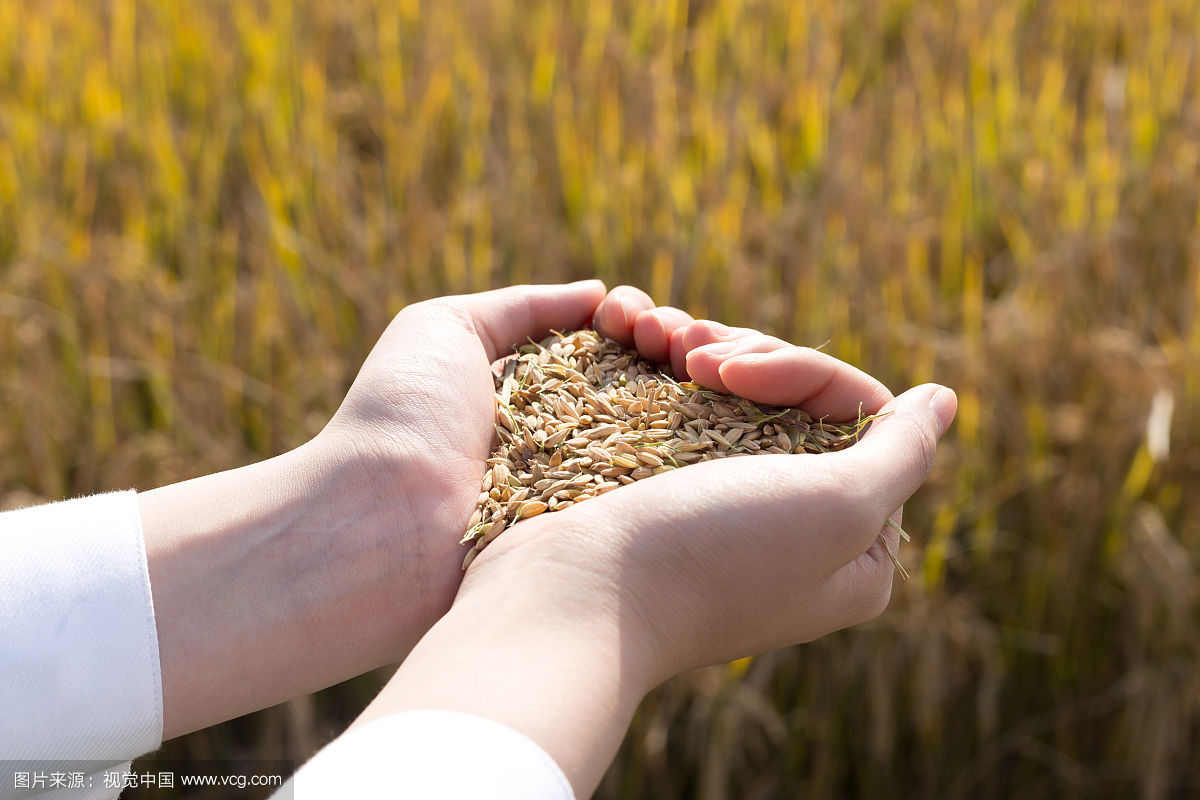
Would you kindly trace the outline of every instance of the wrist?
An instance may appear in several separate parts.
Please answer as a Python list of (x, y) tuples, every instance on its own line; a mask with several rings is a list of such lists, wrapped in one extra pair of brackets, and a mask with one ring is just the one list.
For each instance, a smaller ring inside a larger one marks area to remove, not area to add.
[[(491, 544), (476, 558), (460, 592), (459, 600), (475, 592), (504, 592), (515, 586), (549, 612), (553, 609), (559, 626), (585, 632), (582, 621), (618, 629), (627, 664), (638, 677), (643, 695), (682, 670), (679, 630), (683, 621), (695, 615), (684, 612), (697, 604), (693, 596), (679, 590), (675, 571), (664, 566), (667, 558), (645, 544), (654, 534), (623, 516), (615, 517), (613, 508), (602, 498), (563, 513), (543, 514), (520, 523)], [(695, 628), (693, 635), (703, 637), (706, 632)]]
[(625, 528), (608, 524), (602, 514), (544, 514), (520, 523), (481, 553), (463, 583), (452, 611), (466, 615), (476, 606), (483, 610), (503, 602), (507, 608), (506, 622), (514, 627), (534, 618), (549, 637), (569, 642), (586, 657), (602, 659), (619, 652), (624, 688), (635, 691), (638, 701), (674, 672), (666, 664), (660, 632), (645, 605), (647, 574), (643, 565), (625, 559), (626, 548), (615, 545), (601, 549), (580, 547), (581, 539), (626, 536)]
[(400, 658), (449, 603), (452, 589), (435, 598), (423, 583), (398, 580), (406, 567), (397, 565), (407, 532), (375, 539), (383, 510), (370, 502), (356, 462), (313, 442), (270, 460), (139, 494), (159, 643), (164, 699), (164, 738), (169, 738), (313, 691)]
[(353, 425), (331, 425), (317, 437), (289, 455), (303, 464), (302, 468), (319, 476), (320, 493), (310, 499), (308, 514), (318, 521), (331, 553), (350, 561), (358, 561), (376, 590), (373, 601), (375, 625), (391, 623), (387, 663), (399, 661), (450, 607), (462, 580), (462, 548), (459, 542), (478, 488), (469, 486), (470, 499), (452, 497), (453, 487), (429, 487), (425, 476), (436, 473), (432, 458), (426, 450), (414, 451), (398, 445), (378, 447), (385, 434)]
[(430, 708), (467, 712), (503, 723), (539, 744), (562, 768), (580, 798), (591, 795), (616, 751), (638, 704), (654, 683), (642, 622), (625, 615), (613, 591), (598, 591), (596, 579), (546, 557), (549, 553), (518, 547), (479, 556), (480, 569), (473, 568), (452, 607), (414, 649), (397, 674), (355, 725), (398, 711)]

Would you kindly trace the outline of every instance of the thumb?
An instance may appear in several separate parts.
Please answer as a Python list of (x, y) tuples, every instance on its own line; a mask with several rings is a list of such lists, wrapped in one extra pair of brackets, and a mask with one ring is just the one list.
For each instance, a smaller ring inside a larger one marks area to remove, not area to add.
[(957, 397), (951, 389), (935, 384), (926, 384), (911, 389), (886, 404), (879, 412), (880, 418), (873, 421), (859, 443), (839, 454), (843, 459), (845, 468), (856, 482), (868, 489), (868, 494), (878, 506), (874, 510), (881, 519), (899, 508), (923, 483), (932, 467), (938, 442), (953, 420), (957, 407)]
[(605, 286), (601, 280), (586, 280), (567, 284), (537, 285), (520, 285), (480, 293), (447, 297), (437, 301), (453, 307), (463, 313), (472, 324), (491, 361), (503, 356), (516, 344), (522, 343), (528, 338), (540, 338), (552, 329), (569, 330), (585, 326), (605, 296)]

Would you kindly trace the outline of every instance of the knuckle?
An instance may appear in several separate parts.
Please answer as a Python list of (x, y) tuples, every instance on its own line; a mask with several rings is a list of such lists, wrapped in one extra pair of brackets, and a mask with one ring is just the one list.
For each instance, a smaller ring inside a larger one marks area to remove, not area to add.
[(919, 469), (922, 476), (928, 475), (933, 466), (938, 440), (936, 435), (928, 426), (913, 421), (908, 427), (906, 446), (908, 450), (907, 456), (916, 469)]
[(422, 321), (432, 318), (436, 318), (444, 320), (448, 318), (458, 321), (469, 322), (469, 317), (451, 298), (439, 297), (407, 305), (396, 314), (395, 319), (406, 321)]

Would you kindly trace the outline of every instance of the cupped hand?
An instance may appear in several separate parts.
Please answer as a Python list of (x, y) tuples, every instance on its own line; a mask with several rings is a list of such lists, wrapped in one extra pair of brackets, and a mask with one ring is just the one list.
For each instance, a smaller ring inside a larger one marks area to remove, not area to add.
[(548, 607), (589, 608), (617, 617), (621, 628), (631, 630), (655, 683), (683, 670), (813, 639), (874, 617), (888, 604), (894, 569), (878, 535), (883, 531), (888, 548), (898, 548), (896, 536), (885, 524), (924, 480), (932, 464), (938, 440), (953, 419), (957, 401), (952, 391), (933, 384), (917, 387), (895, 398), (876, 380), (828, 355), (756, 333), (703, 322), (680, 322), (670, 327), (660, 318), (675, 312), (643, 307), (628, 315), (624, 298), (610, 296), (597, 312), (597, 324), (621, 321), (636, 337), (643, 316), (654, 320), (641, 326), (663, 357), (684, 368), (691, 379), (765, 403), (802, 406), (814, 416), (840, 421), (879, 413), (858, 444), (841, 452), (818, 455), (759, 455), (706, 462), (658, 475), (570, 508), (521, 522), (478, 557), (462, 589), (463, 595), (535, 576)]
[(409, 605), (398, 613), (425, 618), (422, 633), (450, 603), (461, 579), (459, 540), (475, 507), (485, 466), (496, 432), (492, 363), (529, 338), (540, 338), (553, 329), (574, 329), (588, 324), (606, 292), (598, 279), (563, 285), (517, 286), (477, 294), (444, 297), (410, 305), (399, 312), (373, 348), (338, 411), (314, 442), (355, 473), (354, 483), (360, 487), (359, 532), (366, 547), (374, 547), (398, 569), (397, 585), (416, 586), (423, 612), (417, 612), (411, 604), (413, 593), (398, 593)]

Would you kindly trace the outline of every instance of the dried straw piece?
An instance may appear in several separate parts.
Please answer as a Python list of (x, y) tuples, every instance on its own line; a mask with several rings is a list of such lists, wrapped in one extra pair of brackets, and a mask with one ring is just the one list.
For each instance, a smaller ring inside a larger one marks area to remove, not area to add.
[[(482, 549), (518, 520), (561, 509), (653, 475), (711, 459), (770, 453), (826, 453), (852, 445), (873, 417), (861, 418), (854, 424), (835, 424), (813, 419), (801, 409), (764, 406), (689, 382), (678, 382), (636, 354), (588, 329), (553, 336), (520, 347), (496, 378), (496, 429), (498, 442), (482, 480), (478, 504), (462, 542), (472, 544), (463, 562), (464, 571)], [(909, 576), (881, 535), (886, 551), (903, 578)], [(889, 518), (888, 523), (907, 541), (908, 535)]]

